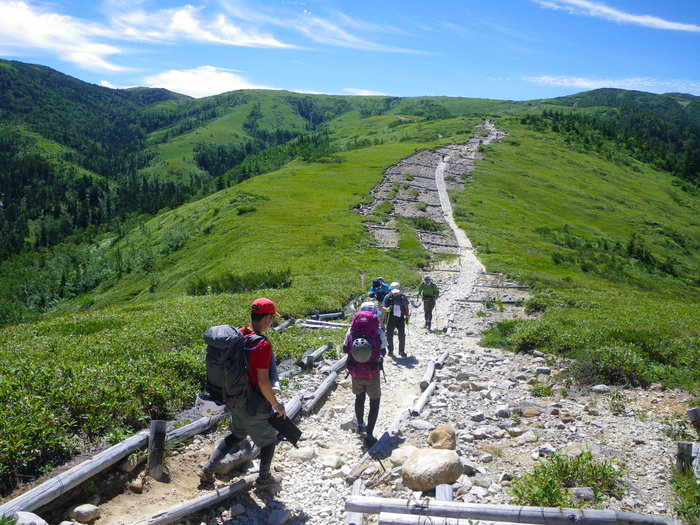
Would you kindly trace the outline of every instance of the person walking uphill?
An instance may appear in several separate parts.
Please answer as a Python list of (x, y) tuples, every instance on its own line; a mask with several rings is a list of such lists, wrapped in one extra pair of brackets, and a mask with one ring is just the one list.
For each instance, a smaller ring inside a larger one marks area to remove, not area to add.
[(436, 304), (436, 300), (439, 296), (439, 290), (436, 284), (431, 279), (430, 275), (425, 275), (421, 283), (418, 288), (418, 295), (423, 297), (425, 324), (424, 328), (431, 329), (432, 319), (432, 314)]
[(394, 334), (394, 329), (398, 330), (399, 350), (400, 357), (406, 357), (405, 349), (406, 327), (409, 317), (409, 305), (408, 298), (401, 291), (399, 283), (395, 282), (391, 284), (391, 293), (386, 296), (382, 304), (386, 317), (386, 331), (388, 343), (388, 351), (389, 355), (393, 355), (394, 345), (393, 346)]
[(251, 324), (240, 329), (242, 335), (243, 355), (247, 362), (247, 376), (249, 388), (244, 389), (243, 393), (232, 396), (229, 392), (225, 401), (226, 409), (230, 414), (230, 434), (219, 443), (207, 462), (197, 474), (204, 483), (213, 482), (215, 466), (229, 453), (237, 451), (247, 435), (260, 449), (260, 463), (259, 474), (256, 480), (256, 490), (274, 489), (279, 487), (281, 479), (277, 476), (272, 476), (270, 471), (279, 432), (269, 424), (268, 419), (274, 413), (276, 417), (286, 418), (285, 408), (276, 398), (271, 385), (277, 378), (272, 376), (271, 372), (276, 372), (271, 344), (263, 333), (271, 328), (275, 317), (279, 317), (273, 302), (266, 298), (258, 298), (251, 304)]
[(381, 305), (386, 295), (390, 292), (390, 288), (384, 281), (381, 277), (380, 277), (373, 280), (372, 285), (369, 290), (369, 297), (377, 300), (380, 305)]
[[(355, 413), (359, 431), (365, 434), (363, 441), (365, 446), (369, 448), (377, 442), (373, 434), (379, 411), (381, 393), (380, 380), (381, 361), (384, 354), (383, 341), (380, 332), (378, 317), (375, 312), (361, 309), (354, 317), (344, 343), (343, 350), (348, 354), (347, 363), (347, 368), (352, 380), (352, 391), (355, 396)], [(364, 422), (365, 398), (369, 396), (369, 412), (366, 426)]]

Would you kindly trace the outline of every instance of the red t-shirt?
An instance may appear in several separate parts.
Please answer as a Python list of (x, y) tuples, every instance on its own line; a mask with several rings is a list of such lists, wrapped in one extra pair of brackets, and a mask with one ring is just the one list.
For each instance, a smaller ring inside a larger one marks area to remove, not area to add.
[[(249, 378), (250, 384), (254, 387), (258, 387), (258, 382), (257, 371), (260, 369), (269, 370), (272, 356), (272, 347), (270, 342), (266, 338), (262, 338), (253, 348), (248, 347), (248, 343), (246, 343), (245, 348), (249, 351), (248, 353), (250, 364)], [(244, 336), (255, 332), (250, 327), (246, 326), (240, 329)]]

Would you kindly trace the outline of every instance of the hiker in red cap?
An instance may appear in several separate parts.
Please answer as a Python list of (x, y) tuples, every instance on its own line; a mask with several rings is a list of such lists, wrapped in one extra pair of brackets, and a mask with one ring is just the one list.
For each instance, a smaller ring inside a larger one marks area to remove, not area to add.
[(280, 418), (286, 418), (284, 406), (278, 401), (273, 390), (276, 372), (275, 362), (271, 342), (262, 334), (271, 328), (275, 317), (281, 316), (276, 311), (274, 303), (266, 298), (257, 298), (251, 305), (251, 325), (239, 329), (246, 338), (244, 349), (247, 353), (249, 365), (248, 377), (252, 393), (248, 397), (227, 402), (226, 409), (231, 414), (230, 429), (231, 433), (219, 443), (206, 464), (197, 474), (203, 482), (214, 482), (214, 468), (227, 454), (238, 449), (245, 437), (249, 436), (260, 449), (260, 465), (259, 474), (256, 480), (256, 490), (271, 490), (279, 488), (281, 477), (271, 475), (270, 469), (278, 437), (278, 431), (269, 424), (268, 419), (273, 412)]

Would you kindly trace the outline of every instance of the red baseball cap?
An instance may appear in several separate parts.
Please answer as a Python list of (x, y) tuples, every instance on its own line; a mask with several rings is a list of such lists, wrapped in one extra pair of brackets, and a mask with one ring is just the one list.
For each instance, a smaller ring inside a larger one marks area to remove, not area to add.
[(274, 303), (270, 300), (266, 298), (259, 298), (252, 302), (251, 309), (251, 313), (262, 314), (273, 314), (279, 317), (282, 317), (276, 311)]

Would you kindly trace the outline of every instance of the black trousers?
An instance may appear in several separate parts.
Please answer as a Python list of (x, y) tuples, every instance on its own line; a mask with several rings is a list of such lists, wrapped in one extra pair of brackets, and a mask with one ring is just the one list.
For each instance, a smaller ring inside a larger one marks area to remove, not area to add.
[(399, 349), (399, 353), (405, 353), (405, 341), (406, 337), (405, 328), (405, 321), (403, 316), (397, 317), (393, 315), (389, 315), (387, 327), (388, 352), (393, 353), (394, 346), (393, 344), (394, 334), (394, 329), (398, 330)]
[(432, 323), (432, 317), (433, 311), (435, 307), (436, 302), (435, 297), (428, 297), (424, 296), (423, 299), (424, 312), (425, 322), (429, 327)]

